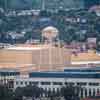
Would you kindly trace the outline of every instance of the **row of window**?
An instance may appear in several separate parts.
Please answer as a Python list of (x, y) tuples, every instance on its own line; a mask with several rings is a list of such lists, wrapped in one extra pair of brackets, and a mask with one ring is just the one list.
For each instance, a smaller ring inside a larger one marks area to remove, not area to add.
[(20, 75), (20, 73), (18, 72), (0, 72), (0, 76), (13, 76)]
[(64, 72), (100, 72), (100, 69), (95, 69), (97, 68), (93, 69), (64, 69)]
[[(88, 84), (85, 82), (77, 82), (76, 84), (80, 86), (86, 86)], [(100, 84), (100, 83), (88, 83), (89, 86), (99, 86)], [(73, 82), (64, 83), (67, 85), (70, 84), (71, 85), (75, 85), (75, 83)]]
[[(16, 82), (16, 86), (17, 85), (21, 84), (20, 85), (26, 84), (24, 85), (38, 85), (39, 83), (39, 81), (37, 81), (31, 82), (33, 81), (27, 82), (28, 81), (24, 82), (22, 81), (20, 82)], [(88, 84), (85, 82), (76, 82), (78, 83), (70, 82), (67, 82), (63, 83), (66, 85), (75, 85), (76, 84), (80, 86), (86, 86)], [(89, 86), (99, 86), (100, 84), (100, 83), (88, 83)], [(40, 82), (41, 85), (51, 85), (51, 82)], [(62, 82), (52, 82), (54, 86), (55, 85), (63, 85), (63, 84)]]
[(90, 78), (94, 79), (92, 78), (99, 79), (100, 77), (100, 73), (92, 72), (91, 73), (87, 72), (82, 73), (80, 72), (81, 73), (77, 72), (79, 73), (70, 72), (72, 73), (68, 72), (55, 72), (57, 73), (51, 72), (33, 72), (35, 73), (31, 73), (30, 72), (29, 77), (33, 78), (34, 76), (36, 78), (37, 77), (41, 78), (40, 77), (44, 78), (42, 77), (47, 78)]
[[(20, 84), (21, 85), (26, 84), (24, 85), (29, 85), (27, 84), (32, 85), (38, 85), (40, 83), (38, 81), (32, 82), (24, 82), (20, 81), (22, 82), (16, 82), (16, 85)], [(43, 85), (51, 85), (51, 82), (40, 82), (42, 86)], [(63, 85), (63, 83), (61, 82), (53, 82), (53, 85)]]

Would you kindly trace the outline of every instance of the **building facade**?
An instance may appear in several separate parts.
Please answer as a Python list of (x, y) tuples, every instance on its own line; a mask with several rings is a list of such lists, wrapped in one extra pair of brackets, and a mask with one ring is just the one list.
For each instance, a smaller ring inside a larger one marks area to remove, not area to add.
[(88, 69), (89, 68), (85, 69), (67, 69), (61, 72), (33, 72), (29, 73), (29, 76), (27, 77), (19, 77), (14, 80), (14, 88), (16, 89), (18, 87), (23, 87), (29, 85), (36, 85), (42, 88), (47, 91), (60, 91), (60, 89), (64, 86), (69, 85), (78, 86), (82, 89), (81, 90), (79, 94), (79, 96), (83, 98), (91, 96), (95, 96), (100, 93), (100, 70), (98, 68), (92, 69)]
[(0, 82), (1, 86), (2, 84), (7, 86), (8, 88), (13, 89), (14, 89), (14, 81), (16, 78), (17, 77), (20, 75), (20, 72), (13, 70), (5, 69), (7, 70), (3, 69), (1, 70), (0, 71)]
[[(24, 87), (29, 85), (33, 86), (35, 85), (39, 87), (48, 92), (48, 91), (52, 91), (59, 92), (63, 86), (69, 85), (76, 86), (80, 87), (80, 90), (79, 97), (84, 98), (93, 96), (97, 96), (97, 94), (100, 94), (100, 69), (99, 67), (91, 68), (82, 68), (76, 67), (78, 68), (72, 68), (66, 69), (63, 71), (48, 71), (32, 72), (26, 75), (22, 75), (21, 73), (14, 70), (4, 70), (0, 71), (0, 84), (5, 84), (3, 85), (9, 86), (7, 87), (14, 90), (18, 87)], [(46, 96), (46, 94), (43, 95)]]

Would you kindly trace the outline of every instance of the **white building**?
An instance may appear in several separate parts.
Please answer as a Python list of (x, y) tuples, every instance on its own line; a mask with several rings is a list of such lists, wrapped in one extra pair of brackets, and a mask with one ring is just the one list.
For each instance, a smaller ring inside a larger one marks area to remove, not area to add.
[(100, 73), (98, 68), (93, 69), (87, 68), (89, 69), (67, 69), (63, 72), (35, 72), (29, 73), (29, 77), (19, 77), (14, 80), (14, 88), (16, 89), (18, 87), (23, 87), (29, 85), (36, 85), (44, 89), (45, 90), (50, 91), (48, 90), (54, 91), (52, 90), (56, 91), (60, 91), (61, 87), (62, 87), (69, 84), (72, 85), (76, 86), (80, 86), (82, 88), (79, 95), (80, 96), (82, 97), (95, 96), (99, 93), (100, 93)]
[(18, 72), (14, 70), (6, 70), (8, 69), (4, 70), (2, 69), (0, 72), (0, 84), (5, 84), (10, 88), (14, 90), (18, 87), (24, 87), (28, 85), (36, 85), (44, 90), (49, 91), (56, 91), (54, 92), (60, 91), (60, 90), (63, 86), (70, 85), (77, 86), (81, 87), (81, 92), (80, 90), (79, 96), (85, 98), (83, 97), (96, 96), (98, 94), (100, 94), (100, 69), (99, 67), (91, 68), (81, 68), (77, 67), (79, 68), (68, 68), (63, 71), (49, 71), (41, 72), (43, 71), (37, 72), (32, 72), (27, 75), (23, 76)]

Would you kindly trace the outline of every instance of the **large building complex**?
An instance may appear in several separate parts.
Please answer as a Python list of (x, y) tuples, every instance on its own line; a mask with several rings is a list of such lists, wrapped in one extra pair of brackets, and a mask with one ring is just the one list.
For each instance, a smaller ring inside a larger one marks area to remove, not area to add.
[[(2, 71), (1, 69), (0, 74), (0, 81), (4, 83), (3, 84), (7, 85), (8, 87), (12, 89), (16, 89), (18, 87), (24, 87), (28, 85), (36, 85), (44, 90), (49, 91), (53, 91), (57, 92), (57, 91), (59, 92), (62, 87), (66, 85), (71, 85), (80, 87), (81, 90), (80, 91), (79, 95), (82, 99), (83, 98), (91, 96), (95, 96), (100, 93), (100, 68), (98, 67), (94, 68), (85, 68), (79, 69), (81, 68), (66, 69), (63, 71), (49, 71), (35, 72), (31, 72), (26, 76), (28, 77), (24, 76), (24, 77), (19, 73), (17, 71), (13, 72), (15, 71)], [(44, 94), (45, 96), (47, 95), (45, 94)]]
[(68, 49), (64, 47), (61, 48), (53, 46), (49, 47), (51, 46), (46, 44), (44, 45), (19, 45), (6, 48), (0, 50), (0, 68), (13, 68), (25, 71), (29, 70), (38, 71), (44, 71), (60, 70), (60, 71), (67, 67), (67, 66), (71, 67), (78, 66), (86, 66), (88, 67), (90, 65), (95, 66), (99, 66), (100, 64), (100, 55), (94, 51), (93, 51), (79, 52), (74, 54), (71, 49)]
[(79, 96), (83, 98), (90, 96), (96, 96), (99, 92), (100, 94), (100, 57), (99, 53), (98, 53), (93, 50), (87, 50), (79, 52), (77, 48), (66, 48), (66, 46), (61, 46), (58, 36), (60, 32), (54, 27), (50, 26), (45, 28), (42, 31), (42, 43), (36, 45), (32, 44), (26, 44), (12, 45), (5, 47), (6, 46), (1, 46), (0, 53), (0, 79), (1, 83), (6, 84), (7, 84), (9, 88), (15, 89), (18, 87), (23, 87), (29, 85), (36, 85), (42, 88), (47, 91), (60, 91), (61, 87), (65, 86), (66, 85), (72, 85), (81, 87), (81, 92), (80, 90)]
[[(100, 55), (93, 51), (83, 52), (75, 54), (71, 53), (71, 49), (69, 50), (64, 47), (61, 48), (53, 46), (53, 44), (42, 44), (40, 45), (19, 45), (13, 46), (6, 48), (4, 48), (0, 50), (0, 69), (1, 67), (0, 79), (3, 84), (7, 84), (9, 88), (15, 89), (18, 87), (23, 87), (29, 85), (37, 85), (47, 91), (60, 91), (61, 87), (66, 85), (71, 84), (69, 85), (79, 86), (82, 88), (80, 92), (79, 96), (83, 98), (90, 96), (96, 96), (99, 92), (100, 94), (100, 68), (95, 66), (99, 66), (100, 64)], [(13, 71), (11, 70), (12, 68), (13, 70)]]
[[(67, 49), (63, 48), (53, 47), (55, 46), (50, 47), (50, 45), (30, 45), (25, 47), (21, 46), (15, 47), (11, 47), (4, 49), (0, 50), (0, 67), (2, 68), (6, 67), (4, 68), (15, 68), (19, 69), (21, 68), (23, 70), (28, 69), (32, 70), (32, 69), (36, 71), (51, 70), (59, 70), (63, 69), (65, 65), (67, 65), (70, 61), (70, 57), (68, 53), (67, 53)], [(67, 56), (65, 55), (67, 54)]]

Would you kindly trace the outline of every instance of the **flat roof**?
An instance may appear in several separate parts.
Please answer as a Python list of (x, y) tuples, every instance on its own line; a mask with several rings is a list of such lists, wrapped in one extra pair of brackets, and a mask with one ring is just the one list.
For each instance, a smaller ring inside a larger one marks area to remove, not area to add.
[(9, 50), (36, 50), (47, 49), (46, 47), (9, 47), (5, 49)]

